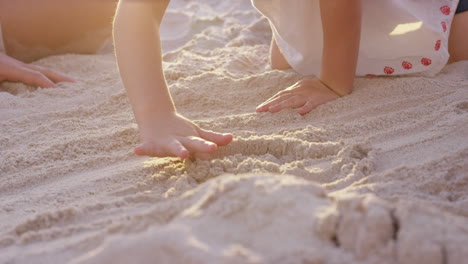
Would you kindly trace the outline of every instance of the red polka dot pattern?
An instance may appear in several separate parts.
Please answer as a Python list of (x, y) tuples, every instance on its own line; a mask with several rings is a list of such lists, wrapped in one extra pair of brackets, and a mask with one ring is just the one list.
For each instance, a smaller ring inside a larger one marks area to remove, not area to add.
[(425, 66), (428, 66), (432, 64), (432, 60), (431, 60), (427, 58), (422, 58), (421, 60), (421, 64)]
[(406, 61), (403, 61), (402, 63), (402, 67), (407, 70), (411, 69), (413, 66), (410, 62)]
[(388, 67), (388, 66), (384, 68), (384, 73), (388, 75), (389, 75), (393, 74), (395, 70), (391, 67)]
[(449, 15), (451, 11), (450, 7), (446, 5), (444, 7), (443, 5), (440, 9), (441, 12), (445, 15)]
[(437, 51), (440, 49), (441, 45), (441, 40), (437, 40), (434, 49), (435, 47), (436, 52)]
[[(450, 15), (452, 11), (449, 5), (444, 5), (440, 7), (440, 12), (444, 15), (448, 16)], [(401, 65), (404, 70), (408, 70), (413, 69), (413, 65), (411, 62), (407, 61), (402, 61)], [(383, 72), (387, 75), (391, 75), (395, 73), (395, 69), (389, 66), (385, 66), (383, 70)], [(421, 64), (425, 66), (429, 66), (432, 64), (432, 60), (428, 58), (425, 57), (420, 60)], [(441, 48), (442, 44), (442, 40), (438, 39), (435, 43), (434, 48), (435, 51), (439, 51)], [(447, 32), (448, 28), (447, 21), (441, 21), (440, 23), (443, 32)], [(367, 74), (364, 76), (370, 77), (377, 76), (374, 74)]]
[(447, 30), (447, 25), (445, 21), (442, 21), (441, 23), (443, 31), (444, 32), (448, 31)]

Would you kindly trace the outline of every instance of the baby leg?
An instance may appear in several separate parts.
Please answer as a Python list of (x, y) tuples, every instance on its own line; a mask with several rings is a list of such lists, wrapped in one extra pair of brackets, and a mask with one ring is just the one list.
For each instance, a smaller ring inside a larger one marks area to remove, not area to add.
[(456, 14), (454, 18), (452, 23), (451, 30), (449, 38), (449, 52), (451, 57), (449, 62), (454, 62), (464, 60), (468, 60), (468, 11)]
[(282, 70), (290, 69), (291, 67), (285, 58), (278, 46), (273, 36), (271, 43), (270, 50), (270, 64), (273, 69)]

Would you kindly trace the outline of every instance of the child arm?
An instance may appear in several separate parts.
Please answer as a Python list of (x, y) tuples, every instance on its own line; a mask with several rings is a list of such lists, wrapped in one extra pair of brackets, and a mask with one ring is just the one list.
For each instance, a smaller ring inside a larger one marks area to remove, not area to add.
[(317, 78), (310, 78), (304, 79), (280, 92), (276, 94), (257, 107), (257, 112), (277, 112), (289, 108), (296, 108), (299, 114), (305, 114), (309, 112), (317, 106), (351, 93), (355, 75), (360, 42), (361, 22), (361, 0), (320, 0), (320, 9), (323, 31), (323, 43), (321, 73)]
[(343, 96), (351, 93), (355, 76), (360, 43), (361, 25), (361, 0), (321, 0), (320, 4), (323, 32), (323, 39), (322, 62), (320, 77), (321, 81), (340, 96)]
[(120, 73), (139, 127), (142, 144), (135, 149), (136, 154), (152, 156), (171, 156), (186, 158), (190, 153), (204, 155), (216, 151), (217, 146), (228, 144), (232, 139), (232, 135), (215, 133), (201, 129), (191, 121), (179, 115), (176, 110), (167, 86), (163, 71), (159, 27), (169, 0), (121, 0), (119, 5), (114, 23), (114, 39), (117, 59)]
[(114, 22), (114, 39), (116, 55), (120, 74), (128, 95), (136, 118), (141, 129), (150, 124), (153, 117), (166, 116), (176, 112), (172, 99), (169, 93), (163, 72), (162, 64), (161, 47), (159, 33), (159, 27), (169, 0), (121, 0), (119, 4)]

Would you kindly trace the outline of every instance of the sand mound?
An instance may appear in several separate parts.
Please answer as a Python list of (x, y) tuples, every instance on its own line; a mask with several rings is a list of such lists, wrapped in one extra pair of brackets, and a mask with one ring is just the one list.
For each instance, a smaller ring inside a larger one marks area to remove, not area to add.
[(179, 111), (205, 128), (234, 133), (236, 137), (232, 144), (223, 148), (209, 161), (181, 161), (174, 159), (140, 158), (133, 156), (132, 149), (138, 142), (137, 129), (111, 54), (87, 56), (83, 55), (67, 55), (46, 58), (35, 63), (68, 73), (80, 81), (54, 89), (38, 89), (18, 84), (2, 84), (9, 93), (0, 93), (0, 263), (117, 263), (395, 263), (464, 263), (468, 257), (468, 191), (468, 61), (447, 66), (436, 78), (414, 76), (394, 78), (359, 78), (353, 94), (321, 106), (303, 117), (291, 110), (273, 114), (254, 114), (256, 105), (301, 78), (293, 72), (271, 70), (268, 65), (268, 47), (271, 36), (268, 25), (250, 6), (249, 1), (173, 1), (168, 20), (176, 30), (164, 38), (165, 66), (170, 87)]

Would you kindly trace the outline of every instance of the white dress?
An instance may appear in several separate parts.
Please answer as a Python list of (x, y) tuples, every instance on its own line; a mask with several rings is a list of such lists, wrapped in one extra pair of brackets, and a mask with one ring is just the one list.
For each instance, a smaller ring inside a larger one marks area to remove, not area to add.
[[(363, 12), (362, 20), (361, 39), (356, 75), (361, 76), (384, 75), (398, 75), (416, 73), (432, 76), (438, 73), (445, 65), (449, 59), (448, 46), (448, 41), (450, 26), (458, 4), (458, 0), (362, 0)], [(318, 75), (320, 71), (322, 46), (323, 41), (321, 20), (318, 0), (252, 0), (254, 6), (269, 20), (275, 40), (286, 59), (293, 69), (304, 75)]]

